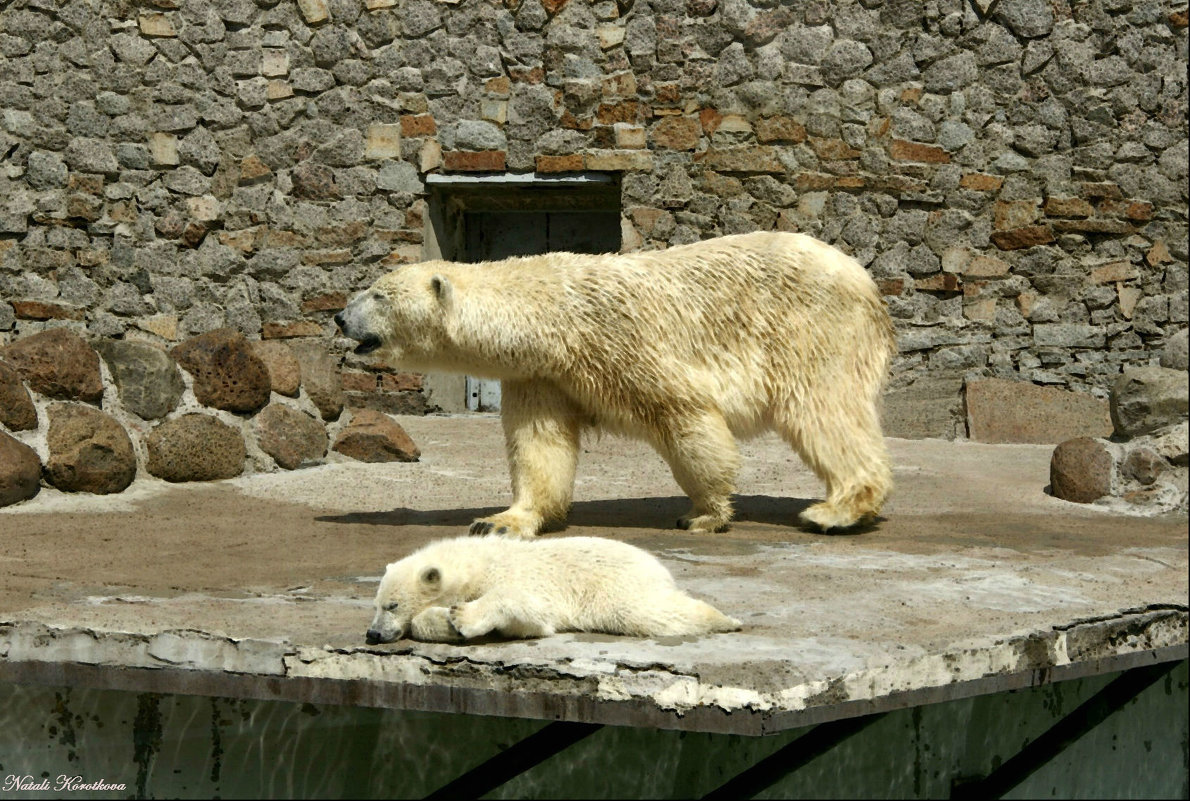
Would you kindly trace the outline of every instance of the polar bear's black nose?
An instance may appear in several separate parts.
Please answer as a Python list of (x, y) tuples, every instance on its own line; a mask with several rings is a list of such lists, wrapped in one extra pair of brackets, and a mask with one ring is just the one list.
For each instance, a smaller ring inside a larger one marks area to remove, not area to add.
[(337, 326), (342, 330), (344, 325), (344, 320), (343, 313), (340, 311), (334, 315), (333, 319)]
[(381, 641), (381, 635), (377, 630), (369, 629), (366, 633), (366, 639), (365, 637), (366, 644), (371, 645), (379, 644)]

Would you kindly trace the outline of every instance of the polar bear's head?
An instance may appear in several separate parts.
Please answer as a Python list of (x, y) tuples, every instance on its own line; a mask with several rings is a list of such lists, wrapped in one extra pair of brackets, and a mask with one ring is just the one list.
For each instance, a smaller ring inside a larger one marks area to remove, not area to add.
[(375, 613), (366, 635), (367, 645), (391, 642), (407, 635), (413, 618), (429, 607), (448, 603), (452, 584), (444, 574), (444, 565), (437, 559), (423, 550), (389, 565), (380, 583), (374, 603)]
[(365, 354), (381, 350), (396, 364), (413, 366), (436, 351), (442, 341), (445, 312), (450, 306), (453, 292), (450, 280), (438, 271), (446, 265), (441, 262), (425, 262), (401, 267), (381, 277), (368, 289), (356, 295), (333, 319), (344, 335), (359, 342), (356, 353)]

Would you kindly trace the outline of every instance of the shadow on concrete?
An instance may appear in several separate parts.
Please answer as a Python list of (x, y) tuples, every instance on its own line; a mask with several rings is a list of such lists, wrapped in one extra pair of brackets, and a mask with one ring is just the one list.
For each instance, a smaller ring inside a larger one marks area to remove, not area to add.
[[(684, 496), (583, 501), (573, 504), (567, 520), (567, 527), (585, 527), (673, 529), (678, 518), (689, 509), (689, 499)], [(389, 526), (443, 526), (466, 529), (474, 519), (503, 511), (504, 507), (457, 508), (422, 510), (399, 507), (389, 511), (348, 513), (316, 517), (319, 522)], [(815, 501), (807, 499), (753, 495), (734, 497), (735, 521), (777, 525), (787, 527), (798, 526), (798, 515)], [(849, 534), (871, 530), (872, 524), (844, 531)]]

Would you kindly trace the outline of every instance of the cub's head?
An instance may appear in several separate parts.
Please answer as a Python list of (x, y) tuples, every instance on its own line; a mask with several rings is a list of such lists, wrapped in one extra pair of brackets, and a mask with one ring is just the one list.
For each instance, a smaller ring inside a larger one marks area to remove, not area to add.
[(399, 364), (414, 362), (433, 353), (441, 340), (446, 313), (451, 307), (453, 288), (449, 279), (438, 271), (446, 265), (442, 262), (426, 262), (406, 266), (382, 276), (371, 287), (352, 298), (344, 309), (334, 316), (334, 320), (344, 335), (360, 343), (354, 351), (359, 355), (383, 349), (393, 362)]
[(442, 565), (431, 555), (418, 552), (410, 556), (388, 565), (378, 588), (374, 604), (375, 613), (366, 635), (366, 642), (370, 645), (391, 642), (408, 635), (411, 620), (419, 613), (432, 606), (441, 605), (447, 592)]

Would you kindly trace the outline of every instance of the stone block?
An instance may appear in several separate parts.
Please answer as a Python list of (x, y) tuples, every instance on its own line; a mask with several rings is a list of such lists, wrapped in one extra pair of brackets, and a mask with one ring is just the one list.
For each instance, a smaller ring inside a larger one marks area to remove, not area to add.
[(894, 161), (901, 161), (934, 164), (942, 164), (949, 163), (951, 159), (945, 149), (940, 146), (895, 139), (890, 143), (889, 154)]
[(326, 0), (297, 0), (297, 4), (300, 11), (307, 24), (315, 24), (326, 21), (329, 17), (329, 9)]
[(401, 155), (401, 137), (399, 124), (383, 124), (377, 123), (369, 126), (367, 130), (364, 153), (366, 158), (375, 159), (399, 159)]
[(225, 328), (212, 331), (188, 339), (173, 348), (170, 355), (194, 377), (193, 388), (196, 399), (204, 405), (237, 413), (252, 413), (264, 407), (269, 401), (271, 383), (266, 366), (253, 352), (244, 336), (237, 331)]
[(1037, 386), (1027, 382), (993, 378), (966, 381), (964, 395), (968, 437), (976, 441), (992, 443), (1026, 443), (1053, 444), (1077, 437), (1105, 437), (1111, 435), (1112, 427), (1107, 401), (1088, 394), (1055, 388)]
[(40, 491), (41, 465), (37, 454), (32, 448), (4, 432), (0, 430), (0, 507), (6, 506), (26, 500), (35, 496)]
[(178, 151), (178, 141), (176, 135), (168, 132), (156, 132), (149, 134), (148, 140), (150, 155), (154, 166), (177, 166), (180, 162)]
[(47, 409), (48, 420), (47, 447), (49, 455), (44, 473), (50, 484), (65, 492), (85, 492), (97, 494), (109, 494), (123, 491), (135, 478), (137, 463), (131, 440), (122, 426), (111, 416), (91, 407), (79, 404), (57, 403)]
[(1063, 500), (1079, 503), (1090, 503), (1111, 493), (1114, 468), (1114, 459), (1103, 440), (1089, 437), (1078, 437), (1063, 442), (1056, 447), (1051, 457), (1050, 474), (1050, 491), (1053, 496)]
[(447, 151), (442, 154), (443, 158), (443, 169), (452, 172), (504, 172), (506, 165), (506, 153), (502, 151)]
[(339, 374), (338, 360), (330, 354), (322, 343), (305, 341), (291, 343), (291, 348), (300, 366), (302, 383), (307, 395), (318, 409), (323, 419), (329, 421), (338, 419), (342, 411), (344, 403), (343, 391)]
[(593, 150), (585, 154), (585, 169), (596, 171), (650, 171), (653, 167), (653, 156), (650, 151), (632, 150)]
[(96, 347), (106, 362), (114, 380), (121, 402), (125, 409), (146, 420), (163, 418), (176, 407), (186, 387), (176, 365), (163, 350), (146, 343), (124, 340), (105, 340), (97, 343)]
[(309, 415), (275, 402), (265, 408), (253, 421), (260, 448), (275, 460), (278, 466), (288, 470), (319, 462), (327, 453), (328, 438), (323, 424)]
[(952, 439), (963, 434), (962, 411), (962, 391), (963, 379), (961, 374), (931, 374), (922, 376), (908, 386), (887, 391), (883, 398), (883, 431), (886, 436), (915, 439), (926, 438), (939, 438)]
[(402, 427), (385, 414), (371, 409), (355, 409), (349, 422), (340, 433), (333, 446), (333, 450), (360, 461), (368, 462), (417, 461), (421, 452)]
[(38, 424), (38, 418), (36, 408), (17, 371), (5, 362), (0, 360), (0, 424), (11, 431), (34, 430)]
[(547, 155), (537, 156), (535, 162), (536, 171), (542, 173), (578, 172), (583, 170), (584, 162), (582, 154), (574, 154), (555, 156)]
[(1125, 370), (1113, 385), (1110, 395), (1110, 415), (1116, 436), (1129, 438), (1153, 432), (1185, 421), (1190, 413), (1190, 381), (1186, 371), (1160, 367), (1133, 367)]
[(239, 432), (211, 415), (192, 413), (175, 418), (155, 427), (146, 438), (147, 461), (146, 468), (150, 474), (169, 482), (209, 481), (235, 477), (243, 472), (247, 448)]
[(81, 336), (63, 328), (54, 328), (26, 337), (0, 349), (0, 356), (19, 373), (30, 389), (46, 397), (63, 400), (76, 400), (98, 404), (102, 399), (103, 387), (98, 354)]
[(162, 13), (142, 13), (138, 18), (138, 24), (141, 35), (147, 37), (176, 37), (177, 33), (169, 17)]
[(991, 239), (996, 246), (1002, 250), (1012, 250), (1023, 249), (1048, 244), (1056, 240), (1050, 225), (1034, 225), (1015, 229), (994, 231), (991, 235)]
[(280, 341), (256, 341), (249, 343), (253, 352), (265, 365), (268, 372), (272, 391), (290, 397), (298, 397), (301, 379), (301, 368), (288, 344)]
[(691, 117), (675, 117), (665, 118), (652, 127), (652, 140), (657, 147), (674, 150), (693, 150), (698, 146), (702, 132), (702, 125), (698, 119)]
[(782, 173), (786, 170), (777, 155), (777, 150), (773, 147), (761, 145), (734, 148), (708, 149), (705, 153), (695, 154), (695, 161), (701, 161), (707, 168), (720, 172), (769, 173)]
[(11, 304), (15, 317), (19, 319), (43, 321), (56, 319), (63, 320), (83, 320), (86, 312), (82, 309), (51, 302), (32, 300), (13, 300)]
[(1183, 328), (1168, 338), (1160, 357), (1160, 367), (1183, 371), (1187, 371), (1190, 366), (1190, 357), (1188, 353), (1188, 329)]

